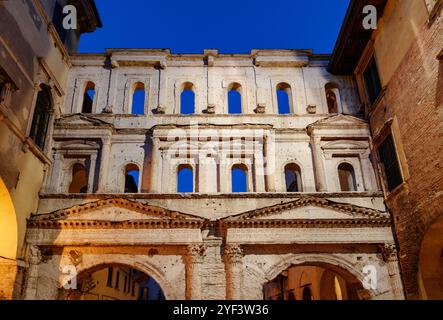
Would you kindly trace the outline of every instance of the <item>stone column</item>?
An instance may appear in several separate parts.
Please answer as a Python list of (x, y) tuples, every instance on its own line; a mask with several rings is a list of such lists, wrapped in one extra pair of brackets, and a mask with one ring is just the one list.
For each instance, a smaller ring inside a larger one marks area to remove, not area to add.
[(360, 157), (362, 172), (364, 183), (365, 191), (374, 191), (378, 189), (377, 185), (374, 169), (371, 162), (369, 158), (369, 152), (362, 154)]
[[(218, 175), (217, 171), (218, 167), (216, 162), (217, 162), (213, 155), (212, 157), (206, 157), (206, 165), (204, 169), (205, 170), (204, 174), (207, 180), (206, 182), (206, 186), (205, 190), (200, 192), (214, 193), (217, 193), (217, 175)], [(201, 175), (203, 175), (203, 172), (201, 172)]]
[(195, 244), (187, 246), (187, 263), (186, 265), (187, 277), (186, 299), (200, 300), (203, 299), (202, 294), (202, 278), (201, 280), (202, 272), (202, 268), (203, 260), (205, 253), (205, 248), (203, 244)]
[(103, 139), (102, 144), (101, 154), (100, 161), (100, 166), (99, 179), (98, 188), (97, 192), (102, 193), (106, 193), (107, 191), (107, 174), (109, 170), (108, 166), (109, 162), (110, 153), (111, 145), (111, 137), (107, 137)]
[(225, 247), (224, 251), (226, 270), (226, 299), (233, 300), (241, 300), (243, 297), (243, 263), (242, 259), (244, 255), (241, 246), (237, 244), (230, 244)]
[(93, 193), (94, 191), (94, 180), (96, 169), (97, 153), (92, 153), (90, 156), (90, 160), (88, 176), (88, 181), (87, 192), (89, 193)]
[(164, 69), (159, 69), (159, 87), (157, 112), (160, 113), (173, 113), (173, 110), (169, 109), (173, 106), (169, 106), (168, 110), (166, 110), (166, 106), (168, 106), (168, 102), (167, 99), (168, 95), (167, 84), (167, 77), (166, 73)]
[(264, 169), (265, 179), (266, 191), (271, 192), (276, 192), (275, 183), (275, 174), (276, 166), (275, 162), (276, 158), (275, 147), (275, 139), (269, 133), (264, 135), (263, 139), (263, 143), (264, 163), (265, 167)]
[(386, 263), (390, 280), (393, 297), (393, 299), (398, 300), (403, 300), (405, 299), (403, 291), (403, 287), (400, 275), (399, 263), (398, 260), (396, 246), (394, 243), (386, 243), (380, 246), (382, 254), (383, 261)]
[(153, 193), (159, 193), (160, 191), (159, 183), (160, 175), (157, 173), (161, 172), (161, 169), (160, 165), (161, 163), (160, 159), (159, 142), (159, 138), (155, 137), (151, 137), (152, 145), (151, 157), (150, 178), (151, 178), (149, 191)]
[(254, 171), (255, 175), (254, 180), (255, 178), (255, 188), (256, 186), (255, 192), (266, 192), (265, 178), (264, 171), (264, 164), (263, 153), (258, 151), (254, 153), (254, 157), (253, 166), (255, 169)]
[(62, 162), (63, 156), (60, 152), (56, 151), (55, 152), (53, 156), (53, 164), (51, 168), (51, 172), (48, 176), (46, 183), (46, 192), (51, 193), (67, 192), (69, 190), (61, 190), (60, 186), (64, 185), (61, 180), (62, 168)]
[(320, 143), (321, 138), (315, 135), (311, 131), (311, 138), (310, 142), (313, 158), (314, 166), (314, 170), (316, 182), (316, 190), (319, 192), (326, 192), (327, 190), (325, 175), (325, 171), (321, 148)]
[(36, 300), (37, 298), (38, 281), (39, 271), (39, 265), (42, 261), (42, 257), (41, 252), (38, 246), (34, 245), (30, 246), (29, 262), (29, 266), (26, 279), (26, 283), (24, 297), (25, 300)]
[(50, 109), (52, 110), (49, 110), (49, 120), (46, 137), (45, 139), (46, 139), (44, 150), (45, 155), (49, 155), (52, 149), (53, 141), (52, 137), (53, 135), (54, 124), (55, 118), (55, 114), (54, 109)]

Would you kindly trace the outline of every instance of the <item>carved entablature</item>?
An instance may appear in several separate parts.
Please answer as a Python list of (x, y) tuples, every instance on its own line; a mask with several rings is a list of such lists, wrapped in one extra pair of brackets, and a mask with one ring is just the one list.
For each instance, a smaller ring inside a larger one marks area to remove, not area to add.
[(28, 228), (53, 229), (61, 229), (66, 228), (75, 229), (102, 228), (100, 229), (112, 228), (135, 229), (158, 228), (201, 228), (206, 220), (199, 217), (162, 208), (144, 203), (129, 200), (121, 198), (113, 198), (111, 199), (101, 200), (76, 206), (66, 209), (58, 210), (54, 212), (35, 216), (28, 220)]

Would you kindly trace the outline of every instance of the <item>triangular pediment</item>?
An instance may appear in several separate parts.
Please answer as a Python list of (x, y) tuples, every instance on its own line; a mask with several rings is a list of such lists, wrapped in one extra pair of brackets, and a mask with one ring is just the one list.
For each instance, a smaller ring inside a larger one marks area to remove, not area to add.
[(204, 221), (205, 219), (192, 215), (170, 210), (138, 201), (134, 201), (122, 198), (111, 198), (113, 199), (100, 200), (63, 209), (50, 213), (32, 217), (31, 221), (58, 221), (62, 220), (69, 221), (103, 221), (116, 222), (142, 220), (159, 220), (163, 221), (167, 220), (182, 221)]
[(93, 126), (111, 126), (113, 125), (100, 119), (89, 116), (87, 116), (83, 114), (74, 114), (72, 115), (62, 116), (61, 118), (56, 121), (56, 124), (61, 126), (72, 125)]
[(266, 220), (342, 220), (357, 219), (364, 220), (385, 219), (389, 218), (388, 213), (344, 203), (338, 203), (322, 198), (308, 197), (310, 198), (301, 198), (297, 200), (281, 204), (254, 210), (244, 213), (229, 217), (224, 219), (226, 222), (235, 221)]
[(362, 126), (362, 125), (366, 126), (367, 122), (359, 118), (353, 116), (340, 114), (338, 115), (332, 116), (325, 119), (320, 120), (311, 125), (314, 126), (329, 126), (333, 125), (342, 126)]

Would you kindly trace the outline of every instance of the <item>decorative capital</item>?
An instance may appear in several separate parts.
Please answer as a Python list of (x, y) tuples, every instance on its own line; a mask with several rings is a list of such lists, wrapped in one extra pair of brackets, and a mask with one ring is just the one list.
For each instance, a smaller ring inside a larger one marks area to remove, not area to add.
[(190, 245), (187, 247), (188, 255), (193, 259), (202, 259), (205, 255), (206, 248), (205, 247), (203, 244), (193, 244), (195, 245)]
[(31, 245), (33, 246), (30, 246), (30, 250), (29, 263), (33, 265), (38, 265), (42, 260), (42, 255), (39, 247), (35, 245)]
[(397, 259), (397, 252), (396, 245), (393, 243), (384, 243), (386, 244), (379, 245), (379, 247), (381, 251), (382, 257), (385, 262), (395, 260)]
[(231, 245), (226, 245), (224, 252), (226, 257), (230, 260), (233, 261), (238, 261), (242, 259), (244, 255), (243, 249), (242, 249), (240, 245), (236, 244), (229, 244)]

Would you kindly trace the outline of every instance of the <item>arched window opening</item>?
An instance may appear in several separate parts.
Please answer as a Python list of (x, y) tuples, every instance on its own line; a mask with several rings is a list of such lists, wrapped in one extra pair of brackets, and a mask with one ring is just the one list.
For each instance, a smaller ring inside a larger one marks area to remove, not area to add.
[(30, 137), (40, 149), (43, 149), (45, 144), (46, 138), (50, 117), (50, 112), (52, 108), (51, 98), (50, 93), (50, 89), (46, 85), (42, 84), (38, 93), (32, 121), (30, 133), (29, 135)]
[(355, 174), (353, 166), (347, 163), (343, 163), (339, 165), (338, 170), (339, 179), (341, 191), (345, 192), (350, 191), (357, 191), (357, 187), (356, 183)]
[(131, 114), (136, 115), (140, 115), (144, 114), (145, 96), (145, 87), (143, 83), (139, 82), (137, 82), (134, 86), (132, 97), (132, 99)]
[(237, 83), (232, 83), (228, 88), (228, 113), (231, 114), (241, 114), (242, 112), (242, 100), (241, 89), (241, 85)]
[(92, 113), (93, 105), (95, 94), (95, 85), (94, 83), (89, 81), (86, 85), (83, 100), (82, 109), (82, 113)]
[(195, 99), (194, 86), (192, 83), (188, 82), (186, 83), (185, 83), (183, 87), (183, 91), (181, 92), (180, 101), (180, 113), (183, 114), (194, 114), (195, 112)]
[(128, 164), (125, 168), (125, 183), (124, 192), (127, 193), (138, 193), (139, 189), (139, 169), (137, 165), (133, 164)]
[(232, 167), (231, 172), (231, 176), (232, 192), (247, 192), (248, 190), (248, 170), (246, 166), (242, 164), (237, 164)]
[(87, 177), (87, 173), (86, 169), (83, 164), (77, 163), (73, 165), (72, 172), (72, 178), (68, 191), (70, 193), (87, 193), (87, 183), (88, 185)]
[(277, 86), (277, 95), (278, 113), (281, 114), (286, 114), (293, 113), (293, 109), (291, 101), (292, 101), (292, 97), (291, 88), (289, 84), (285, 83), (279, 83)]
[(312, 296), (311, 289), (307, 286), (303, 288), (303, 291), (302, 300), (309, 301), (313, 300), (312, 299)]
[(325, 87), (326, 96), (328, 108), (328, 113), (338, 113), (338, 89), (336, 85), (331, 83), (327, 83)]
[(181, 165), (178, 167), (177, 176), (177, 192), (182, 193), (189, 193), (194, 192), (194, 182), (193, 169), (191, 165)]
[(285, 166), (285, 176), (286, 188), (286, 192), (301, 192), (302, 190), (301, 177), (301, 171), (298, 165), (294, 164), (289, 164)]

